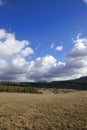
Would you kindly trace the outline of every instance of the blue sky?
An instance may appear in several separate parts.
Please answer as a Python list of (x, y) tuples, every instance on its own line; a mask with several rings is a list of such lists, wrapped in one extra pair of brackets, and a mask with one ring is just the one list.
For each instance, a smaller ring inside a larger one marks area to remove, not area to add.
[[(32, 74), (30, 75), (25, 72), (25, 73), (19, 72), (23, 74), (22, 75), (20, 73), (20, 79), (17, 78), (13, 72), (13, 79), (11, 76), (10, 71), (8, 66), (8, 68), (7, 77), (4, 77), (4, 74), (1, 74), (1, 80), (11, 80), (26, 80), (31, 81), (46, 80), (47, 78), (47, 81), (56, 80), (68, 79), (70, 77), (66, 76), (66, 68), (69, 66), (71, 70), (73, 63), (73, 62), (65, 57), (69, 58), (71, 53), (72, 53), (73, 49), (75, 50), (75, 46), (78, 41), (79, 47), (81, 42), (85, 45), (85, 52), (87, 48), (86, 47), (85, 41), (87, 36), (87, 0), (0, 0), (0, 19), (1, 41), (4, 45), (9, 38), (9, 44), (17, 41), (22, 42), (22, 40), (26, 40), (30, 43), (26, 47), (25, 42), (23, 48), (20, 48), (18, 44), (18, 46), (21, 54), (19, 57), (18, 52), (10, 53), (8, 54), (5, 52), (0, 53), (1, 55), (1, 60), (5, 60), (3, 61), (10, 65), (7, 65), (13, 67), (12, 62), (13, 58), (19, 58), (27, 62), (26, 64), (28, 64), (28, 70), (30, 66), (30, 64), (34, 64), (33, 67), (36, 67), (38, 58), (40, 58), (39, 61), (41, 65), (44, 61), (46, 58), (46, 62), (48, 62), (47, 58), (54, 61), (55, 62), (49, 63), (53, 70), (53, 72), (50, 72), (51, 67), (47, 72), (47, 73), (40, 75), (39, 73), (43, 68), (40, 68), (42, 69), (38, 71), (34, 70), (36, 71), (29, 70)], [(86, 75), (87, 73), (80, 74), (80, 71), (77, 76), (74, 72), (74, 74), (71, 73), (71, 77), (70, 78), (75, 78)], [(58, 64), (61, 64), (61, 73), (63, 69), (64, 74), (60, 75), (59, 68), (57, 68)], [(11, 35), (15, 35), (13, 39), (16, 39), (12, 42), (8, 35), (10, 33)], [(24, 52), (22, 52), (24, 48), (27, 48), (28, 47), (26, 56), (24, 56)], [(55, 69), (59, 72), (57, 74), (50, 77), (54, 71)], [(11, 48), (6, 44), (10, 49), (7, 49), (7, 51), (12, 52), (12, 46)], [(76, 51), (78, 51), (78, 55), (84, 51), (83, 50), (82, 49), (80, 53), (77, 49)], [(38, 73), (38, 76), (31, 76), (36, 73)], [(4, 49), (1, 45), (1, 50), (5, 51), (4, 46)], [(13, 45), (14, 50), (16, 50), (15, 46), (12, 44), (10, 45)], [(2, 40), (4, 37), (5, 41), (3, 43)], [(47, 69), (48, 63), (44, 68)], [(18, 69), (16, 67), (15, 74)], [(82, 42), (81, 39), (84, 39)], [(3, 33), (3, 37), (2, 39), (2, 35)], [(84, 66), (83, 69), (85, 68), (86, 71), (86, 69)], [(5, 71), (3, 68), (3, 72)], [(77, 61), (77, 59), (74, 60)], [(30, 53), (29, 51), (30, 48)], [(55, 59), (50, 59), (53, 58)]]

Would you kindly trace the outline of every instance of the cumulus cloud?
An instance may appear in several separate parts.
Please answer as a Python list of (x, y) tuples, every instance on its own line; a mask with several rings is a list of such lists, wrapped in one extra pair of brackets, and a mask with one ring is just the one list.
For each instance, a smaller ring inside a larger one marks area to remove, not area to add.
[(74, 45), (72, 49), (66, 54), (67, 59), (70, 60), (77, 60), (75, 59), (81, 60), (85, 60), (83, 59), (87, 58), (87, 38), (80, 38), (80, 37), (79, 33), (76, 38), (76, 40), (73, 40)]
[(29, 54), (33, 54), (35, 52), (31, 49), (33, 48), (28, 47), (26, 48), (22, 51), (21, 52), (22, 56), (25, 57), (29, 55)]
[(43, 81), (47, 80), (45, 81), (60, 80), (64, 80), (78, 78), (82, 76), (83, 76), (87, 75), (87, 38), (81, 38), (79, 33), (74, 41), (73, 39), (74, 46), (73, 47), (65, 56), (67, 60), (68, 61), (64, 62), (59, 61), (52, 56), (48, 55), (42, 58), (38, 58), (34, 61), (31, 62), (28, 69), (27, 75), (27, 79), (34, 79), (35, 81), (39, 81), (43, 80)]
[(84, 1), (87, 5), (87, 0), (83, 0), (83, 3)]
[(50, 49), (53, 49), (58, 51), (62, 51), (63, 50), (63, 46), (62, 45), (58, 46), (55, 47), (55, 44), (53, 42), (50, 46)]
[(56, 73), (52, 71), (59, 68), (60, 68), (66, 64), (62, 62), (57, 62), (57, 61), (54, 57), (50, 55), (46, 55), (46, 56), (42, 58), (38, 58), (34, 61), (31, 62), (28, 69), (27, 78), (34, 79), (36, 81), (43, 81), (41, 80), (46, 81), (51, 81), (52, 78), (57, 76), (53, 73)]
[(63, 50), (63, 46), (57, 46), (56, 49), (58, 51), (62, 51)]
[(0, 32), (0, 57), (5, 57), (10, 56), (23, 54), (21, 55), (26, 56), (33, 53), (33, 49), (29, 47), (28, 47), (30, 43), (30, 42), (26, 40), (21, 40), (23, 41), (16, 40), (15, 35), (16, 34), (9, 33), (7, 32), (3, 29), (1, 29)]
[(51, 55), (47, 55), (43, 57), (38, 57), (34, 60), (28, 61), (26, 57), (28, 57), (35, 52), (34, 51), (29, 45), (30, 45), (30, 42), (26, 40), (22, 40), (22, 41), (16, 39), (15, 34), (13, 33), (6, 32), (6, 30), (2, 29), (0, 31), (0, 80), (19, 81), (45, 81), (60, 80), (64, 80), (76, 78), (87, 75), (87, 38), (80, 38), (82, 37), (78, 34), (75, 40), (73, 40), (74, 45), (72, 49), (66, 54), (65, 53), (66, 62), (62, 62)]
[(30, 43), (29, 41), (25, 40), (19, 41), (21, 40), (16, 40), (15, 35), (14, 33), (5, 32), (7, 31), (3, 29), (0, 29), (0, 80), (18, 80), (18, 77), (22, 77), (20, 75), (24, 76), (23, 75), (27, 70), (27, 68), (28, 64), (26, 60), (26, 56), (28, 56), (34, 53), (34, 50), (33, 49), (29, 47)]
[(72, 64), (74, 70), (75, 70), (77, 77), (83, 76), (87, 75), (87, 38), (81, 38), (79, 34), (78, 34), (76, 38), (73, 42), (74, 42), (74, 46), (73, 47), (65, 56), (68, 61), (69, 66), (70, 64), (70, 69)]

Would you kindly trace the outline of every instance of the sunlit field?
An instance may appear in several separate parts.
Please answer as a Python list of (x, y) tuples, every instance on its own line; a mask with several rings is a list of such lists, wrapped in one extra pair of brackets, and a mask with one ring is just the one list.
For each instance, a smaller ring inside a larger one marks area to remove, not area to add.
[(42, 93), (44, 94), (35, 94), (17, 93), (0, 93), (0, 130), (87, 130), (87, 91), (78, 91), (66, 92), (60, 91), (56, 93), (53, 92), (48, 90), (39, 90), (44, 92)]

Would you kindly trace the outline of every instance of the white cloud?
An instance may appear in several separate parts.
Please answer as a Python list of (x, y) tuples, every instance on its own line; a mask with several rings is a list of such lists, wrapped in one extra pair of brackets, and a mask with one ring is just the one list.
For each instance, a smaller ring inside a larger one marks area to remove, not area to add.
[(70, 60), (82, 59), (82, 57), (84, 61), (84, 58), (87, 58), (87, 38), (80, 38), (79, 34), (78, 36), (77, 34), (76, 40), (73, 40), (74, 45), (72, 49), (66, 54), (67, 59)]
[(26, 56), (31, 56), (29, 55), (34, 53), (34, 50), (33, 49), (29, 47), (30, 42), (26, 40), (21, 40), (23, 41), (17, 40), (16, 41), (15, 35), (12, 33), (5, 32), (7, 31), (3, 29), (0, 29), (0, 80), (16, 80), (20, 79), (18, 78), (19, 76), (21, 80), (21, 76), (23, 80), (24, 79), (26, 78), (22, 76), (26, 74), (25, 73), (27, 70), (28, 64), (26, 60)]
[(52, 56), (46, 56), (42, 58), (38, 58), (34, 61), (31, 62), (28, 69), (27, 76), (28, 79), (32, 79), (36, 81), (41, 81), (41, 80), (45, 81), (46, 79), (46, 81), (59, 80), (65, 80), (69, 79), (78, 78), (81, 76), (83, 76), (87, 75), (87, 38), (80, 38), (80, 37), (79, 33), (76, 38), (73, 42), (74, 42), (74, 46), (73, 47), (66, 55), (67, 61), (66, 63), (64, 62), (59, 61)]
[(79, 36), (78, 34), (75, 40), (73, 40), (74, 44), (73, 48), (65, 55), (67, 61), (65, 62), (58, 61), (55, 57), (51, 55), (47, 55), (43, 57), (39, 57), (37, 58), (33, 61), (28, 61), (26, 57), (27, 55), (28, 57), (35, 52), (34, 51), (33, 49), (29, 47), (29, 41), (25, 40), (19, 41), (21, 40), (17, 40), (14, 34), (6, 32), (4, 29), (1, 29), (0, 32), (0, 80), (19, 81), (44, 81), (61, 80), (65, 80), (73, 78), (78, 78), (78, 77), (87, 75), (87, 38), (81, 38), (80, 34)]
[(31, 55), (29, 54), (34, 54), (34, 52), (32, 48), (29, 47), (25, 48), (22, 52), (21, 50), (21, 55), (24, 57)]
[(60, 70), (61, 66), (64, 66), (66, 64), (62, 62), (57, 62), (57, 61), (54, 57), (50, 55), (46, 55), (46, 56), (41, 58), (37, 58), (35, 61), (31, 61), (27, 72), (27, 78), (30, 79), (34, 79), (36, 81), (43, 81), (41, 80), (48, 81), (52, 81), (50, 80), (54, 77), (56, 77), (56, 75), (53, 71), (56, 69), (57, 72), (59, 67)]
[(87, 0), (83, 0), (83, 3), (84, 1), (87, 5)]
[(10, 56), (23, 54), (21, 55), (26, 56), (33, 53), (34, 52), (32, 48), (28, 47), (30, 43), (30, 42), (26, 40), (21, 40), (23, 41), (16, 40), (15, 35), (11, 33), (6, 32), (4, 29), (1, 29), (0, 32), (0, 57), (5, 57)]
[(62, 51), (63, 50), (63, 46), (57, 46), (56, 49), (58, 51)]
[(50, 49), (53, 49), (58, 51), (62, 51), (63, 50), (63, 46), (62, 45), (58, 46), (55, 48), (55, 44), (53, 42), (50, 46)]

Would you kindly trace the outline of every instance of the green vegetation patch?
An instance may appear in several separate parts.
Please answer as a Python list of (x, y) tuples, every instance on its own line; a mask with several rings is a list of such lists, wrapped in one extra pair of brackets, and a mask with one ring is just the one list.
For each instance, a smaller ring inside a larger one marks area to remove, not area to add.
[(40, 93), (38, 90), (38, 89), (32, 87), (28, 87), (14, 86), (6, 86), (2, 85), (1, 87), (0, 85), (0, 92), (13, 92), (26, 93)]

